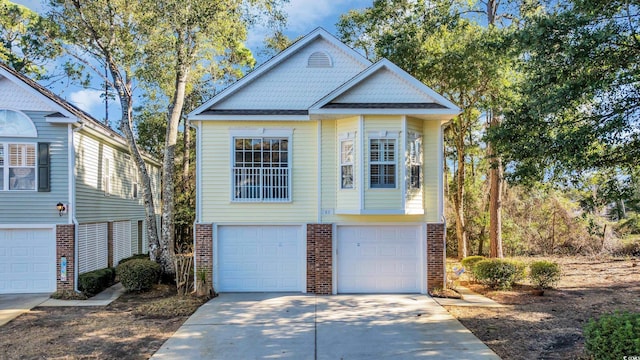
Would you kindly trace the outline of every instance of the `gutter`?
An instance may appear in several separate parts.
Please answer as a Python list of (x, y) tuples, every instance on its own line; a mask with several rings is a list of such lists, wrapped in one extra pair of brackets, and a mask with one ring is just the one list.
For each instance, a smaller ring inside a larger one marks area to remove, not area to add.
[(85, 123), (81, 122), (79, 127), (75, 129), (71, 129), (73, 125), (69, 124), (69, 139), (68, 143), (69, 151), (68, 149), (69, 161), (69, 203), (71, 206), (70, 222), (74, 225), (74, 290), (76, 293), (80, 293), (78, 288), (79, 270), (79, 223), (76, 216), (76, 205), (75, 201), (76, 197), (75, 157), (75, 153), (74, 134), (78, 132), (84, 128)]

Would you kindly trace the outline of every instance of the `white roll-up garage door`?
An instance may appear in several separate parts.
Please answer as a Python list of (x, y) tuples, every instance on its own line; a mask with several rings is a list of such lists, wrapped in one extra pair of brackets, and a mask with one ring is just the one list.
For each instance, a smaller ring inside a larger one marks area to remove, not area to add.
[(56, 288), (56, 241), (53, 229), (0, 229), (0, 294), (19, 293), (39, 293), (54, 292)]
[(217, 260), (218, 274), (216, 291), (227, 292), (253, 292), (272, 291), (276, 292), (291, 291), (303, 291), (305, 277), (303, 235), (302, 226), (241, 226), (218, 226)]
[(337, 289), (339, 293), (420, 293), (426, 267), (422, 265), (424, 261), (421, 231), (422, 226), (337, 226)]

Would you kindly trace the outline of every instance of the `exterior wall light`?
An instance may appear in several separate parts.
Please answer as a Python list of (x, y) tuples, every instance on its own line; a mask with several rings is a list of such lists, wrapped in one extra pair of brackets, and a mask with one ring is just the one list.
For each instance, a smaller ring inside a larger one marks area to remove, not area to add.
[(56, 206), (56, 207), (59, 212), (59, 216), (63, 216), (62, 215), (67, 213), (67, 206), (64, 204), (60, 202), (58, 202)]

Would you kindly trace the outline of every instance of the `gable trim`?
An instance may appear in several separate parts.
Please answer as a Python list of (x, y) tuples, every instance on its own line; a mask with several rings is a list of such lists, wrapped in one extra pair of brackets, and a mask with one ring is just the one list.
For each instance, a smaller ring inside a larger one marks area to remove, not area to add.
[(206, 102), (204, 103), (188, 114), (187, 118), (191, 120), (197, 119), (196, 116), (204, 115), (204, 113), (217, 103), (221, 102), (238, 91), (247, 86), (255, 80), (275, 67), (317, 39), (322, 38), (341, 50), (365, 66), (370, 66), (371, 62), (359, 53), (346, 45), (324, 29), (319, 27), (313, 31), (264, 63), (257, 68), (240, 79)]
[[(348, 81), (321, 99), (310, 107), (310, 113), (325, 113), (324, 109), (332, 109), (331, 104), (340, 104), (333, 101), (350, 90), (354, 88), (359, 84), (380, 70), (385, 68), (390, 71), (415, 88), (436, 101), (436, 103), (442, 106), (441, 109), (447, 109), (441, 114), (447, 114), (456, 115), (460, 113), (460, 108), (403, 70), (393, 63), (386, 59), (382, 59)], [(334, 113), (330, 111), (326, 113)]]

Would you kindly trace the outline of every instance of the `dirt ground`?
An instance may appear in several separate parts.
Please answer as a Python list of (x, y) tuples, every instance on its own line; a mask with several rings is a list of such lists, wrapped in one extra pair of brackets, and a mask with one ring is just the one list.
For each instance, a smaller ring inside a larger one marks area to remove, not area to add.
[(148, 359), (181, 325), (206, 299), (202, 298), (175, 296), (175, 286), (158, 285), (150, 292), (138, 294), (126, 293), (107, 307), (38, 307), (27, 313), (0, 327), (0, 359)]
[[(555, 290), (545, 290), (543, 296), (533, 295), (533, 288), (524, 284), (509, 291), (490, 291), (479, 285), (470, 284), (464, 285), (507, 306), (503, 308), (482, 308), (447, 306), (447, 310), (460, 321), (503, 359), (589, 359), (584, 350), (583, 326), (591, 319), (619, 310), (637, 312), (640, 308), (640, 259), (618, 259), (591, 257), (571, 257), (567, 258), (546, 258), (558, 262), (563, 268), (563, 277)], [(537, 259), (528, 258), (523, 260), (529, 262)]]

